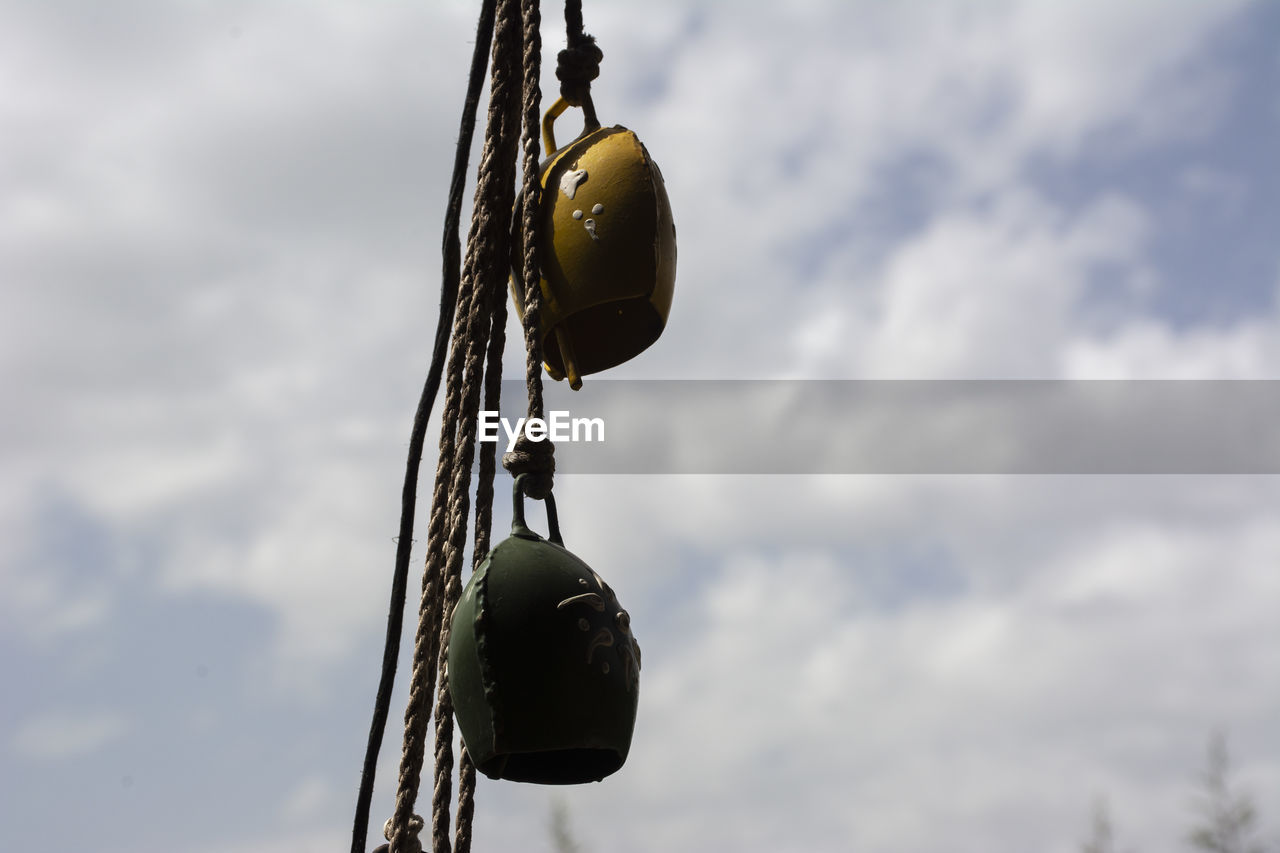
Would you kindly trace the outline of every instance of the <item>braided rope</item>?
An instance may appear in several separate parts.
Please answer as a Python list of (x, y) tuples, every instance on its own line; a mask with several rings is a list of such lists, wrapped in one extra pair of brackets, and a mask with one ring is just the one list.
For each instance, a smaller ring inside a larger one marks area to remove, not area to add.
[[(480, 455), (475, 517), (475, 532), (472, 549), (473, 553), (473, 570), (478, 567), (490, 550), (496, 457), (496, 449), (492, 452), (486, 451)], [(494, 296), (491, 331), (485, 379), (484, 411), (495, 411), (499, 408), (502, 385), (502, 359), (505, 346), (505, 328), (507, 317), (506, 291), (498, 291)]]
[[(475, 512), (475, 531), (473, 543), (473, 572), (490, 550), (490, 545), (496, 464), (494, 452), (484, 452), (480, 457)], [(494, 295), (485, 380), (484, 410), (497, 411), (500, 403), (502, 354), (505, 346), (506, 292), (499, 289)], [(454, 846), (455, 853), (470, 853), (476, 779), (475, 768), (464, 746), (458, 761), (459, 774), (458, 801)], [(438, 826), (433, 820), (433, 839), (447, 829), (447, 809), (443, 814), (445, 826)], [(447, 659), (442, 651), (440, 666), (443, 680)], [(439, 818), (442, 812), (437, 808), (432, 818)]]
[[(480, 385), (477, 381), (468, 387), (460, 430), (465, 438), (456, 448), (451, 512), (458, 513), (448, 543), (445, 581), (437, 665), (438, 691), (436, 709), (435, 774), (433, 796), (433, 851), (444, 853), (450, 850), (449, 830), (450, 804), (452, 794), (454, 711), (447, 679), (447, 646), (451, 615), (461, 594), (461, 569), (467, 531), (465, 517), (468, 511), (469, 483), (473, 460)], [(476, 346), (469, 350), (469, 376), (478, 376), (481, 358), (487, 357), (489, 369), (484, 385), (486, 403), (496, 410), (500, 393), (502, 345), (505, 339), (505, 291), (507, 244), (490, 233), (485, 248), (495, 250), (490, 257), (495, 259), (486, 270), (489, 305), (478, 312), (487, 316), (489, 327), (475, 343), (487, 341), (487, 353)], [(493, 453), (484, 453), (480, 461), (480, 481), (476, 501), (476, 559), (487, 553), (492, 512), (494, 464)], [(511, 187), (514, 177), (514, 150), (512, 146), (510, 179), (505, 184)]]
[(392, 853), (415, 853), (410, 823), (419, 788), (432, 695), (438, 685), (433, 817), (433, 850), (437, 853), (449, 852), (449, 805), (452, 770), (452, 706), (444, 673), (447, 619), (461, 592), (461, 565), (466, 538), (470, 477), (475, 455), (476, 428), (485, 353), (492, 341), (494, 296), (505, 288), (508, 238), (507, 213), (513, 205), (519, 100), (511, 69), (515, 68), (521, 39), (515, 0), (498, 0), (494, 35), (489, 111), (453, 333), (454, 344), (447, 367), (446, 397), (429, 531), (429, 545), (415, 642), (409, 700), (405, 716), (405, 736), (390, 841)]
[(472, 827), (474, 812), (474, 797), (476, 785), (476, 769), (464, 744), (459, 760), (459, 783), (458, 806), (454, 849), (455, 853), (470, 853), (472, 840)]
[[(523, 114), (522, 159), (523, 182), (520, 200), (520, 218), (523, 243), (521, 282), (524, 298), (523, 324), (526, 354), (526, 385), (528, 397), (527, 415), (529, 419), (544, 417), (540, 315), (542, 298), (539, 247), (536, 235), (541, 198), (539, 126), (541, 95), (539, 80), (541, 60), (540, 14), (538, 0), (523, 0), (521, 7), (523, 30)], [(514, 476), (526, 474), (524, 493), (532, 498), (543, 499), (552, 491), (554, 468), (554, 444), (549, 439), (533, 442), (521, 432), (514, 449), (503, 456), (503, 467)]]
[(353, 825), (351, 853), (364, 853), (378, 757), (384, 736), (398, 660), (416, 511), (418, 479), (428, 422), (440, 385), (447, 352), (452, 321), (456, 311), (461, 274), (459, 227), (468, 162), (493, 32), (496, 0), (484, 0), (479, 17), (451, 180), (442, 241), (443, 264), (440, 306), (430, 365), (413, 420), (401, 500), (401, 513), (381, 672), (365, 754)]
[[(394, 810), (385, 830), (391, 853), (421, 853), (420, 820), (413, 813), (421, 782), (428, 726), (432, 718), (431, 697), (435, 693), (435, 743), (432, 800), (432, 853), (451, 853), (449, 830), (453, 769), (453, 707), (447, 680), (447, 646), (450, 614), (459, 599), (470, 502), (469, 483), (474, 461), (482, 378), (485, 409), (498, 409), (506, 319), (505, 290), (510, 234), (506, 212), (513, 209), (516, 153), (522, 140), (524, 180), (519, 213), (524, 247), (520, 282), (525, 292), (526, 379), (530, 418), (544, 416), (538, 324), (541, 292), (536, 226), (541, 197), (538, 136), (541, 93), (539, 83), (541, 56), (539, 0), (486, 0), (477, 37), (488, 25), (492, 51), (489, 110), (466, 252), (454, 297), (452, 340), (445, 371), (446, 394), (428, 530), (428, 542), (405, 721), (405, 734)], [(525, 491), (535, 498), (551, 493), (554, 447), (548, 442), (522, 446), (503, 457), (504, 466), (532, 475)], [(481, 454), (472, 561), (477, 564), (490, 548), (495, 454)], [(459, 853), (471, 851), (476, 770), (464, 747), (459, 759), (458, 810), (453, 847)], [(457, 267), (458, 251), (445, 234), (446, 285), (450, 260)], [(449, 209), (455, 210), (461, 185), (456, 168)], [(432, 369), (435, 374), (443, 352), (439, 332)], [(471, 88), (475, 87), (481, 46), (477, 44)], [(518, 89), (514, 79), (517, 60), (522, 72)]]

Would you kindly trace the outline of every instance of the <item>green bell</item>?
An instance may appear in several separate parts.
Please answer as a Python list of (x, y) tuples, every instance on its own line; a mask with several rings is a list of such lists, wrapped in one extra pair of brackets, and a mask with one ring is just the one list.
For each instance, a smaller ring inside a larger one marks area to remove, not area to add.
[(630, 630), (629, 617), (610, 588), (587, 564), (563, 547), (553, 497), (546, 498), (550, 540), (545, 540), (524, 523), (522, 476), (515, 481), (512, 534), (492, 550), (471, 577), (452, 616), (448, 649), (448, 681), (459, 729), (475, 766), (489, 778), (549, 784), (571, 784), (600, 780), (622, 767), (629, 750), (637, 710), (640, 650)]

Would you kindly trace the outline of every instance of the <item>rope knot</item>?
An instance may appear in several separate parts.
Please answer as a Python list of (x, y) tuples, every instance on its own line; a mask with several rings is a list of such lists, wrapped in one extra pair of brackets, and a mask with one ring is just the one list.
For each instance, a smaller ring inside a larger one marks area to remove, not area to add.
[(522, 474), (527, 475), (523, 483), (523, 491), (527, 497), (537, 500), (543, 500), (552, 492), (555, 465), (554, 458), (554, 444), (548, 439), (533, 441), (523, 431), (517, 439), (514, 450), (503, 454), (503, 466), (514, 478)]
[[(406, 837), (401, 848), (405, 853), (422, 853), (423, 849), (418, 835), (426, 825), (421, 816), (415, 814), (409, 819)], [(376, 847), (373, 853), (389, 853), (394, 833), (394, 816), (385, 822), (383, 830), (384, 837), (390, 843)]]
[(590, 94), (590, 83), (600, 75), (600, 63), (603, 58), (603, 51), (596, 45), (594, 36), (585, 35), (571, 39), (569, 46), (558, 53), (556, 74), (561, 83), (561, 95), (571, 106), (582, 107), (587, 101)]

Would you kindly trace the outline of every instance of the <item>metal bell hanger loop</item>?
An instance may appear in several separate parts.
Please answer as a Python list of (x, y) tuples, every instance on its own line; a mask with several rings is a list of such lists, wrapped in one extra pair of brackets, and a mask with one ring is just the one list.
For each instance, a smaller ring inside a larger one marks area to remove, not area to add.
[[(515, 478), (513, 486), (513, 518), (511, 535), (526, 539), (541, 539), (542, 537), (527, 526), (524, 511), (524, 502), (525, 494), (523, 490), (524, 481), (530, 474), (522, 473)], [(546, 541), (564, 547), (558, 523), (558, 516), (555, 501), (552, 494), (548, 493), (544, 501), (546, 509), (549, 533)]]
[[(544, 152), (548, 156), (558, 151), (554, 133), (554, 123), (572, 104), (561, 95), (545, 113), (542, 123), (542, 132)], [(601, 128), (590, 94), (587, 92), (580, 107), (583, 111), (584, 127), (581, 137)]]

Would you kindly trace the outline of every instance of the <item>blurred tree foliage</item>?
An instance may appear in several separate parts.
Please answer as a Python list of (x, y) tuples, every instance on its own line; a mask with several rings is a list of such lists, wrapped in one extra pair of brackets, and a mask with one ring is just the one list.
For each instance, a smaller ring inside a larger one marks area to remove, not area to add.
[(552, 838), (552, 848), (555, 853), (582, 853), (582, 849), (573, 836), (570, 824), (568, 806), (564, 800), (558, 797), (552, 800), (550, 829)]
[(1095, 802), (1093, 812), (1093, 821), (1090, 839), (1083, 844), (1081, 848), (1082, 853), (1115, 853), (1113, 829), (1108, 806), (1106, 799), (1100, 797)]
[(1212, 853), (1264, 853), (1263, 845), (1251, 840), (1257, 831), (1257, 813), (1252, 799), (1246, 794), (1233, 791), (1230, 784), (1230, 763), (1225, 734), (1216, 731), (1210, 738), (1206, 767), (1201, 775), (1202, 791), (1198, 805), (1201, 821), (1188, 835), (1188, 839), (1194, 848)]
[[(1209, 740), (1206, 765), (1199, 775), (1200, 787), (1196, 803), (1197, 821), (1185, 837), (1193, 849), (1210, 853), (1267, 853), (1267, 846), (1255, 840), (1258, 829), (1258, 814), (1252, 798), (1246, 793), (1235, 790), (1232, 785), (1230, 759), (1225, 734), (1214, 731)], [(1090, 838), (1081, 845), (1081, 853), (1116, 853), (1114, 830), (1107, 801), (1100, 797), (1094, 805)]]

